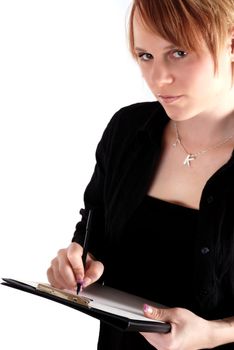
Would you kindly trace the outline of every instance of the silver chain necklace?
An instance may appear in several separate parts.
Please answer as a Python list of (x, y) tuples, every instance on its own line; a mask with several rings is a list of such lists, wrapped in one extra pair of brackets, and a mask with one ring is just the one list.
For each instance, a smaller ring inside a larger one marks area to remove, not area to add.
[(215, 145), (200, 151), (193, 153), (188, 152), (184, 145), (183, 144), (180, 136), (176, 121), (174, 124), (176, 139), (174, 143), (173, 142), (173, 147), (176, 147), (178, 143), (182, 148), (186, 155), (186, 156), (183, 162), (183, 165), (190, 167), (190, 162), (194, 160), (199, 156), (204, 154), (211, 150), (212, 150), (216, 149), (225, 144), (233, 138), (233, 134), (227, 137), (223, 140), (219, 142), (219, 143)]

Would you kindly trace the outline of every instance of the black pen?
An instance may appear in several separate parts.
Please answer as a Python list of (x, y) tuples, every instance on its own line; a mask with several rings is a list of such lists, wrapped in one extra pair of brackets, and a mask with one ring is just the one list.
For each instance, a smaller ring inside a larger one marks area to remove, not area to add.
[[(88, 215), (86, 226), (85, 234), (83, 244), (83, 249), (82, 260), (84, 268), (85, 270), (86, 261), (88, 250), (88, 244), (90, 232), (91, 227), (92, 217), (93, 212), (90, 208)], [(77, 285), (77, 296), (79, 293), (82, 285), (83, 284), (79, 282)]]

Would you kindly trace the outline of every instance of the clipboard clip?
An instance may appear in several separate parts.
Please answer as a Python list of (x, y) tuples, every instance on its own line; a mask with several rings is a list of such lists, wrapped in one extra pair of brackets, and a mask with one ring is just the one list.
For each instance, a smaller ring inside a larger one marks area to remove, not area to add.
[(47, 284), (39, 283), (36, 288), (38, 290), (42, 292), (47, 293), (60, 298), (73, 302), (80, 305), (85, 306), (89, 308), (92, 307), (88, 304), (93, 300), (86, 297), (76, 295), (69, 292), (65, 290), (61, 290), (57, 288), (51, 286)]

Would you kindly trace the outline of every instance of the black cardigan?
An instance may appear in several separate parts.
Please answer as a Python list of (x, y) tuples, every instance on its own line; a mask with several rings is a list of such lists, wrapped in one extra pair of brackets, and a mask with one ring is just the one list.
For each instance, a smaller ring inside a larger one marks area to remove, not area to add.
[[(90, 243), (90, 250), (96, 258), (104, 262), (106, 274), (102, 277), (108, 276), (108, 266), (116, 242), (122, 240), (124, 245), (123, 229), (127, 221), (147, 192), (156, 169), (159, 156), (163, 130), (169, 119), (161, 105), (157, 102), (145, 102), (128, 106), (119, 110), (113, 117), (104, 132), (102, 138), (97, 147), (96, 156), (97, 161), (93, 175), (84, 193), (85, 209), (81, 209), (82, 220), (77, 224), (73, 239), (74, 242), (82, 243), (89, 208), (95, 208), (95, 221)], [(198, 237), (196, 249), (196, 270), (194, 276), (194, 297), (196, 313), (203, 317), (212, 319), (234, 315), (234, 151), (231, 159), (214, 174), (207, 182), (203, 190), (200, 203)]]

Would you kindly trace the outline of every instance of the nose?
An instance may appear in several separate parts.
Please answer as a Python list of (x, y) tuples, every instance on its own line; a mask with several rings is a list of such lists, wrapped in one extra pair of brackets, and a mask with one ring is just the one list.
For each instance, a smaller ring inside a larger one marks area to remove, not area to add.
[(174, 79), (173, 75), (169, 67), (165, 64), (158, 62), (154, 62), (151, 67), (150, 72), (149, 70), (148, 82), (150, 87), (155, 88), (153, 87), (158, 87), (160, 88), (166, 85), (169, 85), (173, 83)]

